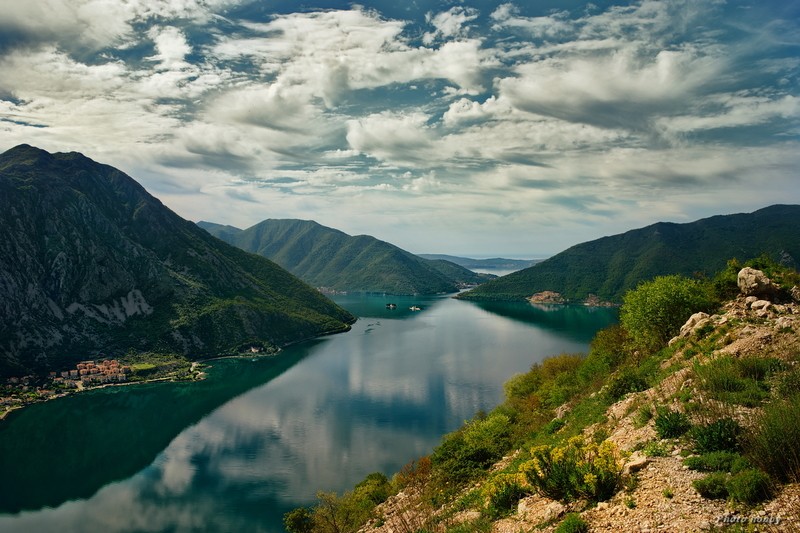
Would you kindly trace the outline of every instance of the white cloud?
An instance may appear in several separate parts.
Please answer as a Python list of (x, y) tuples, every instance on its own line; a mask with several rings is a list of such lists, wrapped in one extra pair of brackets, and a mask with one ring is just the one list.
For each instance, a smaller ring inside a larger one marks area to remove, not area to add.
[(157, 54), (149, 59), (160, 63), (160, 68), (171, 69), (180, 68), (188, 66), (185, 60), (185, 56), (191, 52), (191, 48), (187, 42), (184, 34), (177, 28), (169, 26), (165, 27), (152, 26), (148, 32), (148, 36), (154, 41)]
[(788, 94), (776, 99), (760, 96), (738, 95), (727, 95), (710, 99), (704, 103), (720, 108), (720, 112), (713, 114), (705, 114), (699, 111), (694, 114), (671, 117), (665, 117), (658, 120), (658, 126), (663, 128), (668, 132), (687, 132), (723, 128), (730, 128), (763, 124), (777, 118), (784, 119), (795, 119), (800, 118), (800, 98)]
[(22, 32), (32, 41), (54, 40), (71, 47), (76, 41), (90, 47), (100, 48), (124, 42), (135, 37), (132, 26), (133, 22), (149, 20), (155, 17), (168, 19), (181, 18), (200, 22), (208, 20), (214, 11), (239, 3), (239, 0), (42, 0), (23, 2), (15, 0), (0, 0), (0, 9), (3, 13), (0, 28)]
[(662, 50), (652, 55), (630, 46), (602, 56), (570, 56), (530, 62), (516, 67), (516, 77), (508, 77), (497, 81), (500, 94), (508, 98), (515, 106), (528, 111), (576, 122), (605, 125), (609, 127), (628, 127), (639, 129), (655, 115), (685, 107), (688, 100), (709, 89), (724, 67), (724, 59), (699, 55), (691, 50), (676, 51)]
[(430, 45), (438, 38), (442, 38), (446, 39), (466, 36), (468, 29), (465, 24), (476, 19), (480, 13), (476, 9), (457, 6), (447, 11), (439, 13), (435, 15), (428, 13), (425, 20), (434, 26), (435, 31), (423, 34), (423, 41), (426, 45)]
[(263, 73), (274, 75), (287, 86), (301, 86), (313, 96), (322, 99), (328, 107), (335, 107), (343, 94), (350, 90), (377, 88), (397, 83), (405, 83), (427, 79), (446, 79), (470, 91), (482, 90), (483, 70), (497, 63), (490, 55), (481, 50), (481, 41), (473, 39), (447, 41), (437, 48), (411, 47), (401, 35), (405, 27), (405, 22), (383, 19), (374, 12), (355, 9), (347, 11), (329, 11), (278, 16), (267, 24), (249, 25), (250, 30), (262, 32), (263, 37), (231, 40), (224, 38), (214, 47), (213, 54), (228, 59), (244, 56), (254, 59)]

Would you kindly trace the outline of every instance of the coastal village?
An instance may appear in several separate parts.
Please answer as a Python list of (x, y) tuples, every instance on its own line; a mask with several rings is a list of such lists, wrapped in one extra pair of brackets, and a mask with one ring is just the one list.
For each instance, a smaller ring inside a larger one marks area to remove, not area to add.
[(20, 377), (12, 377), (7, 379), (4, 384), (0, 384), (0, 420), (13, 409), (66, 394), (74, 390), (81, 390), (95, 386), (128, 382), (132, 372), (132, 367), (122, 364), (117, 359), (105, 359), (100, 361), (88, 360), (78, 363), (75, 368), (58, 372), (51, 372), (45, 377), (31, 375)]
[[(130, 363), (108, 358), (100, 360), (87, 360), (77, 363), (75, 367), (57, 372), (53, 370), (46, 375), (29, 375), (21, 377), (10, 377), (4, 381), (0, 379), (0, 420), (4, 419), (11, 411), (29, 405), (89, 389), (114, 385), (122, 385), (135, 382), (183, 379), (201, 379), (204, 375), (202, 371), (203, 365), (197, 362), (181, 361), (163, 361), (153, 358), (147, 361)], [(260, 351), (251, 349), (254, 354)]]
[(78, 363), (76, 368), (66, 371), (62, 371), (59, 376), (56, 372), (50, 372), (50, 378), (54, 384), (61, 385), (71, 388), (79, 388), (96, 384), (123, 382), (127, 381), (128, 377), (131, 373), (131, 367), (126, 365), (122, 365), (115, 359), (106, 359), (99, 362), (91, 360)]

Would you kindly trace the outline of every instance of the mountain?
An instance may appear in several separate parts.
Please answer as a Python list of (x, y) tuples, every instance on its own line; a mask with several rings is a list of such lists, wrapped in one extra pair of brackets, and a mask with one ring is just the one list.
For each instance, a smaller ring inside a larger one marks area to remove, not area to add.
[(419, 257), (431, 260), (445, 260), (456, 264), (471, 270), (479, 269), (496, 270), (520, 270), (532, 266), (542, 260), (535, 259), (529, 260), (525, 260), (501, 258), (477, 259), (441, 254), (418, 254)]
[(243, 249), (269, 258), (313, 286), (339, 291), (364, 292), (383, 292), (395, 294), (426, 294), (454, 292), (466, 285), (480, 283), (492, 277), (475, 273), (448, 261), (423, 259), (388, 243), (367, 235), (351, 236), (341, 231), (321, 225), (313, 221), (287, 219), (281, 220), (269, 219), (244, 230), (207, 222), (198, 222), (199, 226), (215, 236)]
[(354, 318), (327, 298), (270, 261), (228, 245), (170, 211), (130, 177), (112, 167), (99, 164), (78, 153), (51, 153), (23, 144), (0, 155), (0, 375), (62, 368), (68, 363), (99, 355), (122, 355), (130, 350), (180, 353), (195, 358), (234, 352), (254, 344), (269, 350), (296, 341), (347, 329)]
[(778, 261), (796, 266), (800, 260), (800, 205), (775, 205), (747, 214), (721, 215), (683, 224), (661, 222), (642, 228), (576, 245), (534, 266), (491, 281), (458, 296), (467, 299), (521, 300), (543, 291), (554, 291), (571, 301), (583, 301), (594, 295), (605, 301), (620, 302), (623, 294), (640, 282), (659, 275), (680, 274), (691, 276), (697, 274), (712, 275), (725, 267), (727, 260), (734, 258), (744, 261), (765, 253)]

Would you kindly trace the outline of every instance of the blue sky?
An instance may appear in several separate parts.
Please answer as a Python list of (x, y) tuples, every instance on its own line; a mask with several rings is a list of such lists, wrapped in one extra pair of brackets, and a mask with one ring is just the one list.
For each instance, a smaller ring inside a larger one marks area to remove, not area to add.
[(376, 1), (359, 3), (219, 0), (0, 0), (0, 151), (24, 142), (52, 151), (77, 151), (126, 171), (174, 211), (187, 218), (247, 227), (267, 218), (308, 218), (353, 234), (371, 234), (414, 252), (541, 257), (581, 242), (660, 221), (686, 222), (710, 215), (750, 211), (775, 203), (800, 203), (800, 1), (707, 0), (620, 2), (543, 1), (539, 2)]

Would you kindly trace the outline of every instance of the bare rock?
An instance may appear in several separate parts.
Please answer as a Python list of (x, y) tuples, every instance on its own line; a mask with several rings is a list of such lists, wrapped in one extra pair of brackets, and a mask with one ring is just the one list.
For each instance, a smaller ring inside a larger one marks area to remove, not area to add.
[(737, 284), (742, 294), (746, 296), (756, 296), (764, 298), (774, 296), (777, 292), (777, 288), (767, 276), (761, 271), (749, 267), (745, 267), (737, 274)]
[(557, 501), (552, 500), (539, 496), (535, 496), (521, 499), (518, 506), (518, 514), (530, 523), (537, 524), (553, 521), (562, 516), (567, 510), (566, 506)]
[(692, 315), (680, 329), (680, 337), (687, 337), (692, 335), (698, 330), (710, 322), (709, 314), (703, 312), (699, 312)]
[(630, 457), (623, 467), (623, 474), (628, 475), (632, 473), (640, 470), (647, 466), (650, 462), (650, 459), (637, 450)]
[(800, 302), (800, 287), (796, 286), (794, 286), (790, 291), (791, 296), (794, 301), (796, 302)]
[(770, 301), (764, 300), (757, 300), (751, 304), (750, 307), (752, 310), (756, 310), (767, 309), (772, 305)]

